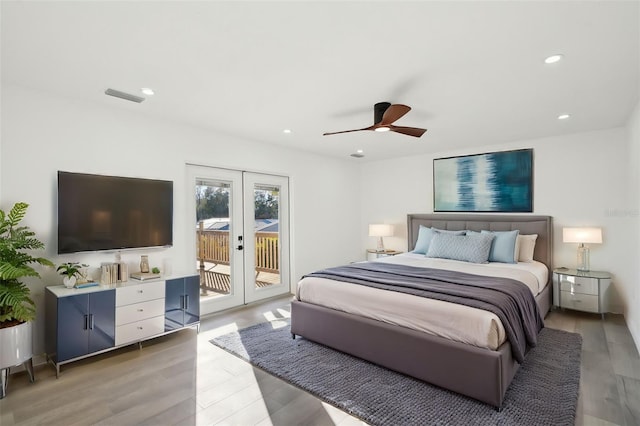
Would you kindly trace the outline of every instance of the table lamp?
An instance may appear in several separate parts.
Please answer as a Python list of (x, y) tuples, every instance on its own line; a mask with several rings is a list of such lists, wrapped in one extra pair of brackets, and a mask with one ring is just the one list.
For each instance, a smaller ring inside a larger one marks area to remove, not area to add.
[(589, 247), (584, 244), (602, 244), (602, 232), (601, 228), (563, 228), (563, 243), (579, 243), (577, 255), (577, 271), (590, 271), (590, 264)]
[(393, 236), (393, 225), (387, 224), (369, 224), (369, 236), (378, 237), (378, 241), (376, 251), (379, 252), (384, 252), (385, 250), (383, 242), (383, 237), (388, 236)]

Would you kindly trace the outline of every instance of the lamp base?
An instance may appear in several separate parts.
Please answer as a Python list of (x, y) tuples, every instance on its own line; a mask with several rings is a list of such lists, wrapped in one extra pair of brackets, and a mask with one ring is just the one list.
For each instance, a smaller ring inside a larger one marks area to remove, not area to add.
[(578, 247), (577, 256), (577, 271), (590, 271), (590, 255), (589, 248), (583, 244)]
[(385, 250), (383, 242), (383, 237), (379, 237), (378, 239), (376, 251), (379, 252), (385, 252)]

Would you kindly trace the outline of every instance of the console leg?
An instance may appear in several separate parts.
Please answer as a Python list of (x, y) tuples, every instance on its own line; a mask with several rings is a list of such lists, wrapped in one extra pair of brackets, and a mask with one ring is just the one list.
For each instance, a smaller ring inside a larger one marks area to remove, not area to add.
[(296, 335), (293, 333), (291, 333), (292, 339), (294, 339), (295, 341)]
[(4, 369), (0, 369), (0, 378), (1, 382), (0, 389), (0, 399), (4, 398), (6, 395), (6, 389), (8, 380), (9, 372), (9, 368), (2, 368)]

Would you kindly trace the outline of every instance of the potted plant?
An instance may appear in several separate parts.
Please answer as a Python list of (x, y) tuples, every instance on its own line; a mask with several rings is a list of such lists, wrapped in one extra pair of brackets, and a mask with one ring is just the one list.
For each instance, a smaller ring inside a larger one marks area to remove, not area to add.
[(54, 266), (49, 260), (41, 257), (34, 257), (30, 251), (44, 249), (44, 244), (35, 237), (35, 233), (25, 226), (19, 226), (27, 211), (28, 203), (16, 203), (8, 213), (0, 209), (0, 374), (2, 374), (2, 385), (0, 389), (0, 398), (4, 397), (7, 376), (9, 367), (16, 366), (25, 362), (31, 378), (33, 382), (33, 371), (30, 363), (32, 356), (32, 321), (35, 317), (35, 302), (31, 299), (29, 288), (19, 280), (24, 277), (37, 277), (41, 275), (30, 265), (37, 264), (48, 266)]
[(73, 287), (77, 281), (81, 281), (85, 279), (82, 269), (90, 266), (86, 264), (82, 264), (75, 262), (67, 262), (59, 265), (56, 271), (60, 273), (63, 277), (63, 282), (66, 287), (69, 288)]

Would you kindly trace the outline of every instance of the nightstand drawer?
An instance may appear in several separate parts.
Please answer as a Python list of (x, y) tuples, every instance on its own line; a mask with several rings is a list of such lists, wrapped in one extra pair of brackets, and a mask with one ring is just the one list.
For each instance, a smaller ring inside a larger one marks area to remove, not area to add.
[(593, 295), (597, 296), (599, 294), (598, 281), (596, 278), (580, 277), (561, 275), (561, 291)]
[(560, 307), (583, 311), (596, 313), (599, 312), (598, 301), (598, 295), (592, 295), (576, 293), (572, 293), (567, 291), (561, 291), (560, 299), (561, 299)]

